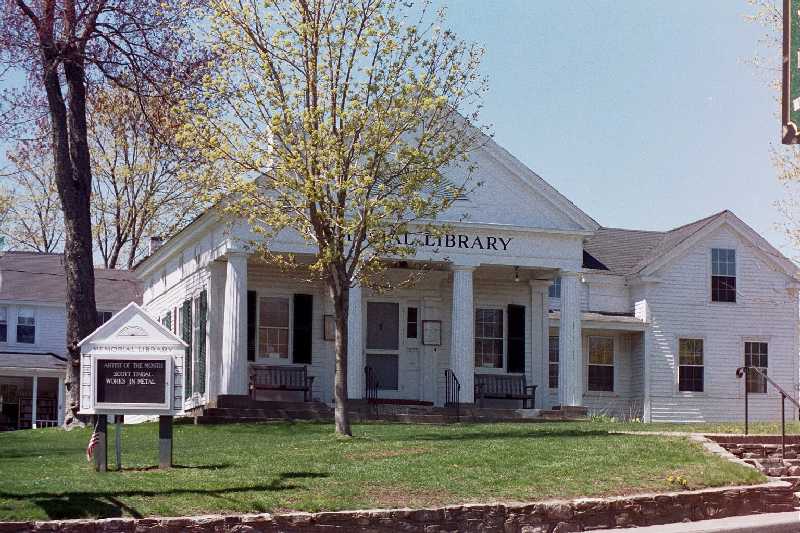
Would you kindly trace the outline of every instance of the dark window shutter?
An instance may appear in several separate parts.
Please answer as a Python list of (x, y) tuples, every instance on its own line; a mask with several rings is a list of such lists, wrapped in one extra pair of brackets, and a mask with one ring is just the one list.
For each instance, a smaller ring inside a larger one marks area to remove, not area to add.
[(257, 295), (256, 291), (247, 291), (247, 361), (255, 361), (256, 345), (256, 330), (257, 308)]
[(196, 358), (196, 390), (201, 394), (205, 394), (206, 378), (206, 355), (207, 333), (206, 329), (207, 321), (207, 293), (205, 289), (200, 293), (199, 301), (198, 318), (198, 324)]
[(507, 372), (523, 373), (525, 370), (525, 307), (518, 305), (508, 305), (508, 351)]
[(191, 300), (185, 300), (182, 306), (181, 313), (182, 339), (189, 345), (185, 350), (185, 356), (184, 361), (185, 365), (184, 372), (185, 396), (187, 398), (191, 396), (192, 392), (192, 319)]
[(313, 296), (306, 294), (294, 294), (293, 327), (293, 362), (299, 364), (311, 364), (312, 360), (312, 331), (313, 309)]

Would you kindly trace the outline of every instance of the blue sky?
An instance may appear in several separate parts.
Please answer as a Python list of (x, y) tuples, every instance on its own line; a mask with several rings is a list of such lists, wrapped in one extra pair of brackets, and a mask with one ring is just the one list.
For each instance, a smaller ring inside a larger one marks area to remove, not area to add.
[(780, 122), (775, 95), (748, 61), (756, 52), (763, 29), (744, 19), (753, 9), (745, 0), (557, 0), (450, 0), (448, 15), (450, 26), (465, 40), (480, 42), (487, 48), (483, 69), (491, 81), (483, 119), (492, 124), (497, 141), (604, 226), (663, 230), (729, 208), (789, 256), (796, 255), (776, 226), (783, 218), (772, 204), (785, 194), (770, 163), (770, 145), (780, 143)]
[(461, 38), (483, 44), (487, 50), (482, 69), (491, 82), (483, 118), (491, 124), (497, 141), (604, 226), (664, 230), (729, 208), (790, 257), (797, 256), (778, 226), (783, 220), (773, 203), (785, 195), (770, 162), (770, 148), (781, 141), (776, 95), (764, 84), (765, 77), (747, 62), (756, 52), (763, 29), (744, 19), (753, 10), (746, 0), (437, 0), (448, 5), (448, 22)]

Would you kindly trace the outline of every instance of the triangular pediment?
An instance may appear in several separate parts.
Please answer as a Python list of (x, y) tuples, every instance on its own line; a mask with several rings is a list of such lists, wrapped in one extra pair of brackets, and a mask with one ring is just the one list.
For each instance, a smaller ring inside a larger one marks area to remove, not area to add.
[[(504, 225), (546, 230), (583, 232), (598, 230), (599, 224), (529, 168), (492, 140), (488, 138), (483, 145), (471, 153), (470, 162), (474, 169), (470, 178), (471, 187), (466, 200), (457, 201), (451, 209), (439, 216), (440, 220), (453, 222), (463, 220), (475, 223)], [(463, 168), (446, 170), (445, 175), (455, 183), (464, 183), (468, 172)]]
[(129, 305), (114, 315), (107, 321), (79, 343), (79, 347), (88, 343), (149, 344), (161, 344), (181, 346), (186, 346), (185, 342), (162, 325), (133, 301)]

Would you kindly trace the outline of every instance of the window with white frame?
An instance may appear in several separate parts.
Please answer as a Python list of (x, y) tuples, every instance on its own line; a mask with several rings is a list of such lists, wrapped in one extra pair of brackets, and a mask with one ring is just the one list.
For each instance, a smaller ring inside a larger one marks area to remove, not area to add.
[(553, 283), (549, 286), (548, 291), (548, 296), (551, 298), (561, 298), (561, 277), (556, 277), (553, 281)]
[(504, 340), (503, 309), (476, 308), (475, 313), (475, 368), (493, 368), (502, 369), (504, 365)]
[[(745, 366), (751, 367), (755, 367), (765, 375), (767, 375), (768, 367), (768, 343), (764, 342), (745, 342)], [(767, 393), (767, 383), (765, 378), (755, 372), (748, 372), (746, 385), (748, 393)]]
[(588, 338), (588, 352), (589, 357), (588, 366), (588, 391), (614, 391), (614, 341), (612, 337), (594, 336)]
[(33, 308), (29, 307), (19, 307), (17, 313), (16, 341), (18, 343), (35, 344), (35, 312)]
[(549, 388), (558, 388), (559, 366), (559, 336), (555, 336), (551, 335), (549, 338), (549, 371), (548, 382)]
[(695, 339), (683, 338), (679, 340), (679, 391), (686, 392), (703, 392), (704, 388), (704, 343), (703, 339)]
[(261, 297), (259, 301), (259, 322), (258, 353), (260, 358), (269, 358), (288, 359), (289, 353), (290, 303), (288, 297)]
[(712, 301), (717, 302), (736, 302), (736, 251), (732, 249), (713, 248), (712, 251), (712, 277), (711, 281)]
[(8, 308), (5, 306), (0, 306), (0, 342), (7, 342), (7, 322)]

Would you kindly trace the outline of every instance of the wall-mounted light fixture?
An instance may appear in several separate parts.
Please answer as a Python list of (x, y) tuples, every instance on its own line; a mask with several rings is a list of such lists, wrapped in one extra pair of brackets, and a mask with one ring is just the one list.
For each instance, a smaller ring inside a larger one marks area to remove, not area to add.
[(514, 268), (514, 280), (515, 282), (519, 282), (520, 281), (519, 274), (519, 268), (520, 267), (516, 266)]

